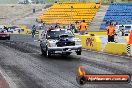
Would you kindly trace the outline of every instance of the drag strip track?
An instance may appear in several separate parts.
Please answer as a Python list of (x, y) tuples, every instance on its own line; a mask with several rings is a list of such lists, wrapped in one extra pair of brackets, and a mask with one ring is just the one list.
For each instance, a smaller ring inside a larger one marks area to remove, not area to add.
[[(40, 48), (37, 46), (22, 42), (9, 41), (7, 42), (3, 42), (3, 44), (15, 49), (25, 53), (40, 53), (39, 50), (40, 52)], [(104, 69), (106, 70), (110, 70), (109, 69), (113, 72), (119, 74), (123, 74), (121, 73), (127, 74), (131, 74), (132, 76), (132, 71), (128, 69), (125, 68), (124, 70), (122, 66), (121, 68), (120, 65), (117, 69), (116, 67), (118, 67), (114, 65), (110, 66), (112, 65), (108, 66), (106, 65), (110, 64), (106, 62), (105, 61), (102, 65), (102, 63), (98, 61), (93, 61), (89, 60), (85, 57), (82, 58), (84, 59), (79, 59), (83, 62), (86, 62), (90, 65), (98, 66), (97, 65), (101, 68), (103, 69), (104, 67), (108, 69)], [(119, 67), (122, 69), (120, 70), (119, 71)], [(114, 63), (110, 63), (111, 64), (112, 64)], [(104, 64), (105, 63), (107, 64)]]
[[(132, 71), (131, 67), (125, 66), (121, 64), (111, 62), (102, 60), (94, 59), (97, 56), (98, 58), (98, 55), (95, 55), (95, 54), (92, 56), (91, 52), (87, 52), (87, 55), (83, 50), (83, 52), (82, 56), (77, 56), (73, 54), (73, 55), (67, 57), (55, 56), (49, 58), (42, 56), (40, 50), (38, 46), (32, 45), (24, 42), (8, 41), (1, 41), (0, 44), (0, 65), (5, 71), (9, 77), (11, 77), (18, 87), (19, 88), (80, 88), (80, 85), (79, 86), (76, 82), (76, 71), (77, 67), (81, 65), (88, 66), (88, 72), (91, 73), (95, 74), (96, 73), (120, 73), (118, 74), (125, 73), (129, 74), (128, 73), (132, 75)], [(102, 84), (90, 84), (82, 86), (81, 87), (82, 88), (131, 88), (132, 86), (131, 82), (130, 84), (106, 84), (108, 85)]]
[(23, 42), (19, 42), (21, 41), (17, 42), (19, 41), (1, 41), (0, 43), (11, 48), (15, 48), (13, 49), (18, 50), (24, 53), (40, 53), (35, 50), (38, 50), (39, 48), (40, 47), (33, 45)]

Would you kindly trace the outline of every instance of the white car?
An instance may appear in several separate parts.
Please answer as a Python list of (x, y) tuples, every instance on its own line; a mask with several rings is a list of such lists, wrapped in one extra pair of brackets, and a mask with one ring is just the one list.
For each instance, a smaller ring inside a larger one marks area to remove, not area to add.
[(75, 38), (74, 34), (69, 30), (65, 29), (60, 29), (61, 28), (57, 29), (53, 29), (45, 31), (41, 31), (39, 35), (41, 36), (39, 36), (40, 38), (40, 45), (42, 54), (47, 56), (48, 57), (52, 55), (52, 54), (56, 54), (69, 55), (73, 52), (76, 52), (77, 55), (81, 55), (82, 48), (81, 41), (79, 38)]
[(0, 29), (0, 40), (10, 40), (10, 34), (8, 34), (6, 30), (2, 29)]
[(116, 25), (115, 30), (116, 28), (116, 33), (119, 37), (120, 36), (122, 35), (122, 31), (120, 30), (124, 29), (124, 34), (125, 36), (129, 36), (130, 32), (131, 29), (132, 31), (132, 25), (130, 24), (126, 25)]

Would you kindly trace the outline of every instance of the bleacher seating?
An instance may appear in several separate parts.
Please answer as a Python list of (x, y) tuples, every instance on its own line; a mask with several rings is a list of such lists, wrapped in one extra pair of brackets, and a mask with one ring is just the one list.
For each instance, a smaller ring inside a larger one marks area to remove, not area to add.
[[(82, 22), (80, 21), (84, 20), (89, 24), (91, 22), (99, 8), (100, 8), (100, 4), (92, 3), (86, 3), (70, 2), (66, 2), (64, 3), (56, 3), (47, 10), (47, 12), (43, 13), (43, 15), (39, 17), (39, 19), (47, 24), (53, 24), (57, 23), (64, 24), (70, 24), (71, 22), (74, 23), (77, 21)], [(74, 9), (71, 9), (72, 8)]]
[(102, 24), (101, 25), (100, 29), (102, 30), (107, 29), (105, 28), (109, 25), (107, 24), (105, 23), (111, 21), (113, 22), (117, 22), (117, 23), (122, 25), (125, 24), (132, 24), (132, 3), (111, 3), (106, 13)]

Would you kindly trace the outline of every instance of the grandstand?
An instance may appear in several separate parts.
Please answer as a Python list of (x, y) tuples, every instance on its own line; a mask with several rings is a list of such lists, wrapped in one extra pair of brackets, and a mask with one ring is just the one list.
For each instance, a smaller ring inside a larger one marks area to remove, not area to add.
[(107, 25), (108, 26), (107, 22), (111, 21), (117, 23), (118, 24), (122, 24), (120, 25), (125, 24), (132, 24), (132, 3), (111, 3), (106, 13), (102, 24), (101, 25), (100, 29), (102, 30), (106, 29)]
[(102, 5), (98, 3), (84, 3), (80, 2), (82, 3), (76, 2), (64, 2), (66, 3), (62, 2), (64, 3), (56, 3), (47, 10), (47, 12), (43, 13), (43, 15), (38, 18), (41, 20), (41, 21), (46, 23), (47, 24), (57, 24), (55, 23), (66, 24), (75, 23), (76, 21), (81, 22), (83, 20), (87, 20), (85, 21), (89, 24), (92, 20), (96, 14), (96, 13), (100, 7)]

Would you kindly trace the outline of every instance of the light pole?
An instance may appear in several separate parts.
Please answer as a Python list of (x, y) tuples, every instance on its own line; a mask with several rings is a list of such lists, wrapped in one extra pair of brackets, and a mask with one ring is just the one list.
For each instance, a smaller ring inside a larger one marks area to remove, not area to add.
[(71, 25), (73, 18), (72, 20), (72, 16), (73, 6), (71, 6), (71, 16), (70, 23)]

